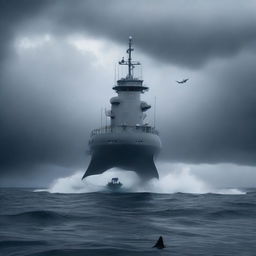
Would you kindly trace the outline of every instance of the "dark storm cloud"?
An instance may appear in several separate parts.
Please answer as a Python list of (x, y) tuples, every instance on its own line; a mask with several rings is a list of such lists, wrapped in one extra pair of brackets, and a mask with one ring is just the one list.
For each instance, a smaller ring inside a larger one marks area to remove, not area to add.
[(111, 0), (107, 2), (103, 0), (71, 1), (5, 1), (1, 0), (1, 39), (2, 49), (23, 23), (27, 22), (36, 32), (38, 25), (33, 26), (33, 17), (48, 21), (48, 30), (52, 30), (56, 33), (90, 32), (95, 35), (124, 43), (129, 33), (136, 38), (136, 45), (148, 54), (165, 61), (196, 68), (217, 57), (228, 57), (237, 54), (241, 50), (255, 44), (256, 34), (254, 27), (256, 22), (255, 11), (256, 7), (254, 1), (239, 2), (234, 4), (232, 0), (216, 1), (191, 1), (187, 0), (171, 1), (163, 0), (159, 2), (150, 0), (134, 1), (121, 1)]
[[(172, 87), (171, 97), (165, 89), (164, 84), (173, 82), (176, 78), (175, 72), (159, 78), (157, 96), (160, 101), (158, 105), (159, 119), (158, 125), (164, 146), (162, 157), (166, 160), (194, 163), (210, 163), (229, 162), (239, 164), (255, 165), (256, 143), (255, 133), (256, 125), (255, 100), (256, 32), (255, 28), (256, 20), (255, 12), (256, 6), (255, 1), (235, 2), (230, 0), (220, 1), (110, 1), (97, 0), (85, 1), (0, 1), (0, 30), (1, 34), (0, 51), (0, 112), (1, 128), (0, 163), (1, 175), (7, 176), (34, 172), (38, 165), (56, 165), (75, 168), (85, 166), (85, 153), (89, 131), (97, 125), (99, 108), (108, 102), (109, 97), (102, 88), (102, 82), (111, 80), (91, 67), (92, 56), (83, 56), (65, 43), (60, 43), (66, 35), (86, 34), (98, 39), (106, 39), (125, 45), (128, 35), (134, 35), (136, 47), (156, 61), (154, 72), (161, 73), (161, 69), (167, 65), (184, 69), (183, 73), (198, 72), (199, 79), (191, 77), (188, 88), (181, 93), (177, 87)], [(18, 57), (14, 46), (16, 38), (28, 35), (39, 35), (46, 33), (53, 34), (58, 42), (54, 45), (46, 45), (39, 51), (31, 51), (23, 58)], [(173, 116), (168, 113), (173, 108)], [(46, 169), (47, 174), (52, 170)]]
[[(1, 80), (6, 82), (1, 85), (0, 103), (1, 131), (0, 137), (1, 143), (0, 147), (1, 151), (0, 157), (1, 169), (1, 174), (14, 172), (18, 173), (33, 172), (37, 164), (52, 164), (65, 166), (80, 167), (85, 165), (87, 141), (89, 133), (93, 126), (98, 125), (99, 113), (100, 106), (90, 110), (90, 105), (94, 105), (91, 95), (97, 95), (98, 88), (90, 87), (91, 84), (99, 84), (99, 78), (95, 76), (96, 70), (92, 65), (88, 65), (94, 58), (89, 54), (81, 54), (66, 42), (56, 41), (52, 38), (51, 42), (47, 43), (39, 49), (29, 49), (12, 59), (10, 59)], [(107, 80), (103, 73), (100, 79)], [(102, 96), (98, 96), (99, 101)]]
[(106, 37), (124, 43), (128, 34), (133, 35), (136, 41), (136, 46), (148, 54), (153, 56), (161, 61), (169, 62), (194, 68), (198, 68), (212, 59), (220, 57), (229, 57), (239, 53), (239, 51), (254, 44), (256, 39), (256, 34), (255, 25), (256, 21), (255, 10), (256, 9), (254, 0), (241, 3), (229, 0), (221, 1), (191, 1), (187, 0), (171, 1), (153, 1), (149, 0), (141, 1), (110, 1), (106, 2), (101, 0), (97, 1), (83, 1), (74, 3), (69, 1), (65, 2), (65, 4), (56, 6), (52, 13), (52, 17), (65, 30), (84, 30), (89, 31), (93, 34)]
[(256, 58), (256, 53), (246, 52), (229, 62), (219, 63), (205, 71), (207, 79), (199, 84), (191, 82), (190, 86), (194, 93), (187, 102), (181, 102), (174, 107), (178, 109), (178, 113), (181, 118), (176, 122), (172, 119), (166, 122), (166, 126), (161, 127), (165, 138), (164, 142), (166, 149), (164, 153), (166, 158), (187, 162), (200, 163), (213, 163), (228, 162), (249, 165), (255, 165), (256, 161), (255, 157), (256, 151), (256, 136), (255, 132), (256, 128), (256, 86), (256, 76), (255, 72)]
[[(250, 1), (234, 4), (232, 0), (216, 1), (191, 1), (187, 0), (175, 1), (153, 1), (149, 0), (135, 1), (121, 1), (111, 0), (107, 1), (102, 0), (73, 1), (3, 1), (2, 29), (6, 34), (6, 38), (10, 37), (21, 23), (32, 19), (37, 15), (43, 19), (48, 20), (48, 30), (52, 30), (57, 33), (89, 32), (102, 38), (106, 37), (112, 40), (116, 40), (122, 43), (126, 42), (127, 35), (132, 34), (136, 41), (136, 46), (148, 54), (162, 61), (174, 63), (192, 68), (197, 68), (215, 58), (232, 56), (237, 54), (243, 49), (255, 44), (256, 36), (255, 25), (256, 21), (255, 12), (255, 1)], [(29, 25), (36, 30), (37, 26)]]
[(48, 0), (42, 1), (34, 1), (22, 0), (18, 1), (12, 0), (1, 0), (0, 3), (0, 61), (6, 56), (10, 53), (11, 49), (9, 48), (11, 40), (15, 37), (15, 35), (18, 31), (20, 25), (38, 15), (46, 8), (48, 4)]

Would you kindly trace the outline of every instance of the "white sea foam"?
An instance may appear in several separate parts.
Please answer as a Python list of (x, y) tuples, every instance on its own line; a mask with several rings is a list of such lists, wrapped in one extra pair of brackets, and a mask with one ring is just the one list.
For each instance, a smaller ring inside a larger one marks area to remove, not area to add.
[(192, 173), (190, 169), (187, 167), (179, 170), (172, 171), (165, 175), (161, 176), (159, 180), (153, 179), (147, 182), (142, 182), (134, 172), (120, 170), (116, 168), (111, 169), (100, 175), (96, 175), (88, 177), (84, 180), (80, 180), (84, 173), (82, 171), (78, 171), (70, 176), (55, 180), (51, 186), (46, 191), (53, 193), (85, 193), (105, 191), (107, 190), (106, 185), (113, 177), (118, 177), (123, 184), (122, 191), (127, 192), (141, 192), (164, 193), (176, 193), (178, 192), (185, 193), (206, 194), (204, 193), (227, 194), (245, 194), (238, 189), (217, 189), (208, 184)]

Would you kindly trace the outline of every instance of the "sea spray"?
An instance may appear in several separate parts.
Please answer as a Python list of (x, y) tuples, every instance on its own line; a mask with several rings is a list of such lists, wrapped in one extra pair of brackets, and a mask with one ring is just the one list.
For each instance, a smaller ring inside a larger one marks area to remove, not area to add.
[(186, 193), (198, 193), (200, 194), (209, 192), (212, 188), (207, 184), (191, 173), (191, 170), (187, 167), (186, 167), (179, 170), (173, 171), (160, 178), (159, 180), (155, 179), (149, 181), (144, 188), (150, 192), (159, 193), (175, 193), (179, 192)]
[(133, 191), (138, 185), (140, 181), (136, 173), (129, 171), (124, 171), (116, 168), (112, 168), (102, 174), (90, 176), (83, 180), (81, 180), (83, 173), (82, 171), (78, 171), (70, 176), (62, 178), (56, 179), (47, 191), (54, 193), (86, 193), (95, 192), (106, 191), (106, 184), (114, 177), (118, 177), (122, 182), (124, 191)]
[(117, 168), (113, 168), (99, 175), (95, 175), (88, 177), (84, 180), (80, 180), (84, 172), (78, 171), (70, 176), (58, 179), (54, 181), (47, 191), (51, 193), (80, 193), (103, 192), (107, 192), (106, 184), (114, 177), (118, 177), (123, 184), (121, 192), (140, 192), (163, 193), (186, 193), (203, 194), (207, 193), (224, 194), (241, 194), (245, 193), (237, 189), (219, 189), (215, 188), (198, 177), (194, 174), (192, 172), (189, 167), (185, 167), (178, 170), (172, 171), (160, 177), (160, 180), (154, 179), (144, 182), (139, 178), (135, 172), (121, 170)]

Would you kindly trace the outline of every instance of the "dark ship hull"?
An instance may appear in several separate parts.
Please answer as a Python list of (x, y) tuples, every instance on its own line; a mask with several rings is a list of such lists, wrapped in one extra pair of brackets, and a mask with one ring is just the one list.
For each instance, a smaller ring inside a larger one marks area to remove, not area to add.
[(158, 172), (154, 163), (154, 156), (157, 150), (149, 146), (142, 146), (120, 145), (108, 145), (97, 148), (93, 153), (91, 161), (83, 178), (91, 175), (100, 174), (109, 169), (116, 167), (122, 168), (122, 169), (135, 171), (140, 177), (144, 179), (159, 178)]
[(138, 132), (130, 132), (116, 133), (108, 133), (95, 135), (91, 138), (90, 142), (90, 146), (92, 157), (89, 165), (83, 177), (84, 178), (91, 175), (100, 174), (111, 168), (116, 167), (122, 168), (122, 169), (135, 171), (142, 179), (147, 180), (153, 178), (159, 178), (158, 172), (154, 163), (154, 156), (160, 151), (161, 144), (160, 140), (157, 134)]

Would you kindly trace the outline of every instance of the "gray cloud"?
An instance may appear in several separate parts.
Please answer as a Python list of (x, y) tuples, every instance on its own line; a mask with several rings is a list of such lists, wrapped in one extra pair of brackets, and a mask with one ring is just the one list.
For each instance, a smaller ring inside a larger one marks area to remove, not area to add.
[[(94, 100), (90, 95), (97, 95), (99, 88), (90, 85), (100, 84), (99, 77), (95, 76), (97, 70), (90, 64), (94, 57), (89, 54), (81, 54), (67, 43), (55, 40), (37, 49), (25, 50), (22, 56), (17, 56), (9, 62), (1, 79), (6, 82), (2, 84), (0, 98), (0, 115), (2, 120), (0, 137), (1, 141), (1, 152), (0, 157), (1, 169), (1, 173), (6, 172), (16, 171), (19, 165), (24, 171), (26, 166), (33, 169), (36, 164), (55, 164), (76, 167), (85, 165), (88, 134), (93, 127), (99, 125), (99, 110), (101, 106), (91, 109), (91, 105), (94, 105)], [(100, 79), (106, 79), (103, 74)], [(99, 95), (98, 100), (103, 97)]]
[(256, 21), (255, 14), (256, 5), (254, 1), (249, 1), (243, 4), (235, 3), (230, 0), (210, 2), (212, 1), (168, 1), (164, 0), (159, 2), (153, 1), (128, 1), (130, 2), (112, 0), (106, 5), (104, 1), (86, 1), (78, 2), (75, 6), (67, 0), (66, 5), (56, 6), (52, 13), (53, 19), (65, 30), (72, 30), (89, 31), (95, 35), (102, 36), (124, 43), (129, 34), (133, 35), (136, 39), (137, 45), (141, 50), (163, 61), (193, 68), (197, 68), (201, 66), (215, 58), (224, 58), (236, 55), (243, 49), (255, 44), (256, 36), (254, 25)]
[(186, 96), (175, 105), (179, 118), (173, 118), (166, 122), (166, 125), (162, 127), (163, 135), (166, 139), (164, 142), (166, 148), (165, 153), (167, 158), (181, 161), (199, 163), (205, 162), (207, 163), (228, 162), (255, 165), (256, 141), (255, 130), (256, 126), (256, 122), (255, 101), (256, 103), (255, 91), (256, 77), (254, 69), (256, 62), (256, 54), (248, 52), (244, 54), (223, 63), (217, 63), (213, 66), (208, 68), (203, 71), (205, 77), (196, 85), (197, 81), (191, 81), (191, 88), (193, 95)]
[(46, 8), (48, 4), (48, 0), (42, 1), (29, 1), (23, 0), (19, 1), (11, 0), (0, 0), (0, 31), (1, 32), (0, 37), (0, 61), (2, 60), (11, 53), (10, 44), (11, 40), (15, 37), (15, 35), (18, 31), (20, 26), (24, 23), (30, 21), (35, 17), (41, 13)]

